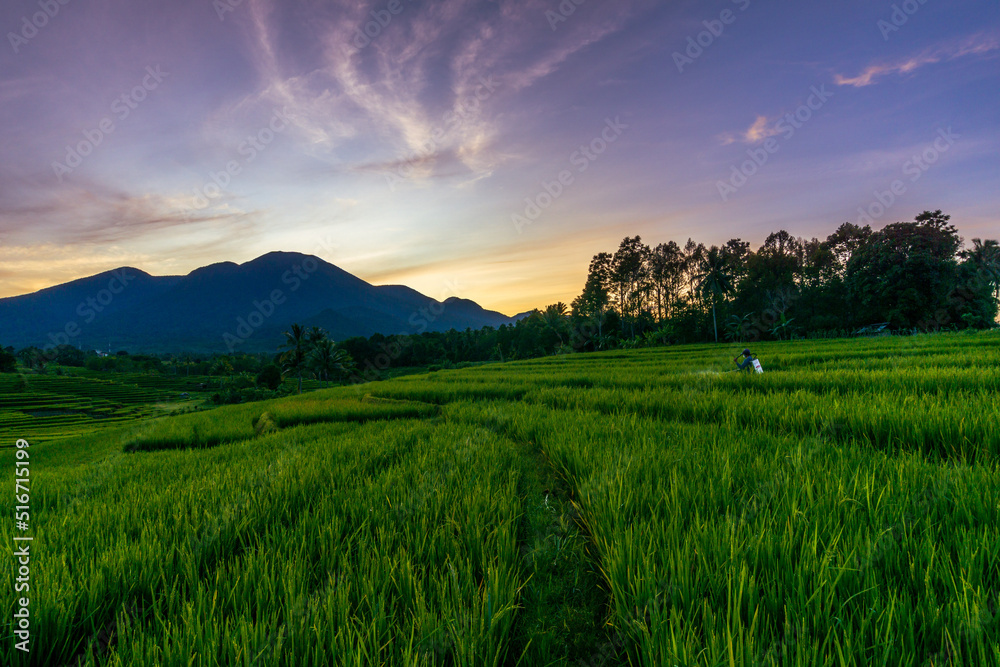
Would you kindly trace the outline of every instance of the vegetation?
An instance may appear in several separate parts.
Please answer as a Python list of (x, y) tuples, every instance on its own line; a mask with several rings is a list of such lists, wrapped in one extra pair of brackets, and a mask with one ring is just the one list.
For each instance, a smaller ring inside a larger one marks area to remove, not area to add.
[(849, 336), (871, 325), (886, 323), (885, 333), (915, 333), (996, 327), (1000, 297), (1000, 243), (976, 238), (966, 247), (948, 216), (939, 211), (920, 214), (914, 221), (890, 224), (878, 231), (845, 223), (824, 240), (796, 238), (783, 230), (770, 234), (756, 251), (740, 238), (709, 248), (690, 239), (682, 246), (673, 241), (649, 247), (638, 236), (625, 238), (615, 253), (600, 252), (592, 258), (581, 294), (569, 305), (559, 302), (528, 314), (512, 325), (409, 335), (357, 337), (335, 342), (322, 330), (291, 323), (283, 346), (275, 355), (130, 355), (123, 351), (106, 357), (65, 345), (43, 350), (34, 347), (0, 352), (0, 368), (12, 369), (11, 355), (26, 369), (43, 372), (51, 365), (117, 372), (181, 373), (232, 377), (233, 388), (218, 395), (221, 404), (270, 398), (277, 387), (273, 367), (298, 381), (299, 392), (310, 377), (323, 383), (362, 383), (425, 370), (580, 352), (726, 340), (739, 343), (803, 338), (826, 339)]
[(0, 393), (18, 394), (0, 407), (0, 426), (27, 423), (53, 427), (42, 432), (46, 436), (72, 424), (86, 431), (98, 421), (134, 419), (138, 417), (238, 403), (271, 399), (289, 394), (291, 389), (282, 372), (282, 365), (298, 391), (330, 386), (331, 381), (343, 382), (354, 367), (350, 356), (327, 337), (326, 331), (314, 327), (307, 332), (297, 324), (286, 336), (292, 343), (292, 348), (276, 355), (214, 355), (207, 357), (188, 355), (131, 355), (124, 351), (108, 356), (84, 352), (67, 344), (45, 351), (32, 346), (16, 352), (12, 348), (0, 349), (0, 373), (12, 374), (6, 378), (0, 375)]
[[(971, 248), (964, 250), (956, 229), (941, 211), (921, 213), (914, 222), (893, 223), (878, 231), (845, 223), (826, 239), (796, 239), (784, 230), (770, 234), (756, 253), (741, 238), (708, 248), (691, 240), (682, 248), (672, 242), (650, 249), (637, 237), (624, 239), (616, 253), (595, 255), (583, 294), (573, 305), (576, 318), (594, 329), (612, 313), (618, 318), (620, 331), (670, 326), (678, 340), (692, 342), (718, 338), (719, 314), (725, 322), (735, 318), (737, 326), (729, 327), (730, 339), (754, 341), (799, 336), (830, 336), (877, 322), (889, 322), (895, 330), (934, 331), (949, 328), (987, 328), (995, 326), (1000, 275), (1000, 249), (995, 241), (974, 240)], [(581, 329), (584, 345), (593, 350), (601, 338)]]
[[(289, 395), (296, 390), (296, 379), (281, 379), (280, 370), (275, 378), (273, 367), (267, 367), (255, 378), (251, 373), (229, 370), (229, 375), (186, 375), (167, 372), (128, 372), (94, 371), (84, 368), (54, 366), (43, 372), (20, 369), (19, 373), (0, 374), (0, 435), (29, 430), (41, 442), (102, 430), (109, 425), (132, 422), (140, 418), (179, 414), (210, 409), (222, 404), (267, 400)], [(308, 378), (303, 384), (308, 391), (320, 388), (326, 383)], [(217, 361), (214, 369), (219, 370)]]
[[(612, 664), (703, 666), (1000, 665), (1000, 487), (996, 483), (1000, 450), (994, 415), (1000, 414), (1000, 336), (996, 331), (829, 341), (763, 342), (754, 346), (767, 371), (762, 375), (726, 373), (736, 348), (709, 345), (609, 351), (439, 372), (116, 426), (32, 446), (32, 653), (16, 653), (9, 633), (0, 644), (2, 664), (163, 665), (497, 665)], [(13, 567), (0, 572), (0, 603), (10, 616), (15, 604)], [(14, 450), (2, 449), (2, 467), (13, 470)], [(28, 422), (3, 437), (32, 437)], [(3, 540), (12, 545), (12, 521), (0, 526)]]
[(0, 373), (12, 373), (16, 371), (17, 356), (16, 358), (13, 348), (0, 348)]
[(796, 238), (784, 230), (770, 234), (755, 253), (748, 242), (736, 238), (720, 246), (706, 247), (689, 239), (683, 247), (672, 241), (649, 248), (639, 237), (626, 237), (615, 252), (594, 255), (581, 293), (570, 306), (558, 302), (528, 315), (513, 325), (465, 332), (427, 333), (415, 336), (352, 338), (340, 343), (358, 363), (354, 381), (379, 379), (391, 368), (525, 359), (563, 353), (725, 340), (735, 342), (844, 337), (874, 323), (888, 323), (888, 331), (908, 334), (934, 331), (995, 328), (1000, 298), (1000, 246), (996, 241), (976, 239), (965, 249), (948, 216), (939, 211), (922, 213), (915, 221), (891, 224), (878, 231), (845, 223), (825, 240)]

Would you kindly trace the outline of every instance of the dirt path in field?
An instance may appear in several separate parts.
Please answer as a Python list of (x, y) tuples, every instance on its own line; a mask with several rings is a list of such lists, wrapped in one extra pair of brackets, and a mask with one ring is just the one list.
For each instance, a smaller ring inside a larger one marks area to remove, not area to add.
[(519, 537), (526, 582), (521, 599), (522, 608), (510, 655), (510, 665), (558, 665), (565, 664), (599, 666), (619, 664), (618, 649), (605, 625), (609, 595), (603, 587), (595, 550), (579, 519), (579, 515), (572, 502), (572, 490), (555, 470), (539, 446), (533, 442), (519, 442), (523, 454), (522, 475), (519, 491), (526, 506)]

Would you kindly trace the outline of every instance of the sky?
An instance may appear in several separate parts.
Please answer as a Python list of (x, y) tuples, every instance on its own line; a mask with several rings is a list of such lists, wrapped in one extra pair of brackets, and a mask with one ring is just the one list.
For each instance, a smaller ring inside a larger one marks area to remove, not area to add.
[(939, 208), (951, 215), (964, 239), (1000, 237), (1000, 5), (994, 0), (731, 0), (660, 2), (649, 0), (282, 0), (4, 0), (0, 19), (0, 297), (18, 295), (124, 265), (156, 275), (178, 275), (218, 261), (245, 262), (273, 250), (312, 253), (374, 284), (406, 284), (438, 300), (457, 295), (508, 315), (574, 298), (583, 286), (590, 258), (635, 234), (651, 245), (672, 240), (721, 244), (737, 236), (757, 247), (772, 230), (823, 239), (845, 221), (881, 226)]

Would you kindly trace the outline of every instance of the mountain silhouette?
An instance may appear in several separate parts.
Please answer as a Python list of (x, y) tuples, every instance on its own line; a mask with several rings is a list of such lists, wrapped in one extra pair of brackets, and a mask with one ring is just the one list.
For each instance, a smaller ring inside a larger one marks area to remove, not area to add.
[(154, 353), (273, 352), (284, 340), (283, 332), (293, 323), (325, 328), (334, 340), (381, 333), (386, 335), (472, 329), (513, 323), (516, 319), (485, 309), (468, 299), (450, 298), (441, 303), (403, 285), (375, 286), (317, 257), (298, 253), (272, 252), (244, 264), (224, 262), (202, 267), (184, 276), (154, 276), (132, 267), (124, 267), (20, 296), (0, 299), (0, 345), (43, 347), (66, 343), (85, 349)]

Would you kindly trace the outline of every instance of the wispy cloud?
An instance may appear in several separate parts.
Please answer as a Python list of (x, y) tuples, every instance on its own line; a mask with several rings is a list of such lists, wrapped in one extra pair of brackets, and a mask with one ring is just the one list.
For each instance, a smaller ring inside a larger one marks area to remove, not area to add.
[(206, 234), (227, 239), (233, 234), (247, 234), (253, 231), (253, 215), (228, 206), (214, 207), (193, 216), (185, 214), (186, 208), (175, 198), (149, 193), (135, 194), (94, 181), (79, 179), (78, 184), (57, 189), (22, 189), (18, 199), (0, 200), (0, 230), (9, 245), (45, 243), (88, 245), (110, 245), (154, 238), (191, 238)]
[(776, 121), (762, 115), (757, 117), (755, 121), (748, 129), (741, 133), (737, 134), (733, 134), (729, 133), (721, 135), (720, 139), (724, 146), (739, 142), (740, 143), (753, 144), (761, 142), (773, 136), (780, 134), (782, 132), (777, 128)]
[[(301, 54), (284, 41), (278, 14), (287, 8), (273, 0), (249, 0), (249, 18), (252, 41), (249, 50), (256, 63), (260, 84), (259, 91), (220, 111), (220, 119), (230, 117), (260, 103), (285, 106), (308, 151), (334, 164), (346, 160), (344, 144), (362, 142), (369, 159), (353, 170), (367, 171), (380, 164), (389, 168), (404, 163), (413, 168), (414, 178), (436, 176), (435, 165), (454, 163), (474, 179), (490, 174), (506, 157), (493, 149), (502, 130), (504, 101), (557, 71), (578, 53), (623, 28), (632, 11), (632, 1), (593, 7), (591, 20), (576, 16), (554, 33), (544, 16), (548, 3), (486, 3), (456, 0), (419, 4), (402, 3), (404, 8), (368, 39), (364, 32), (385, 3), (362, 0), (333, 0), (313, 22), (313, 52), (321, 55), (304, 66)], [(484, 92), (483, 81), (493, 82)]]
[(80, 183), (55, 190), (25, 192), (18, 202), (0, 200), (0, 298), (33, 292), (39, 289), (121, 266), (137, 266), (158, 274), (177, 273), (175, 258), (181, 257), (181, 271), (186, 272), (195, 265), (213, 263), (220, 256), (231, 255), (232, 238), (251, 238), (259, 234), (257, 216), (226, 206), (216, 207), (188, 217), (174, 198), (153, 194), (135, 194), (80, 179)]
[(880, 78), (895, 74), (907, 74), (928, 65), (949, 61), (964, 57), (986, 55), (1000, 48), (1000, 37), (996, 34), (979, 34), (956, 43), (939, 46), (912, 57), (896, 62), (870, 65), (858, 75), (850, 77), (839, 74), (835, 75), (835, 84), (844, 86), (863, 87), (873, 85)]

